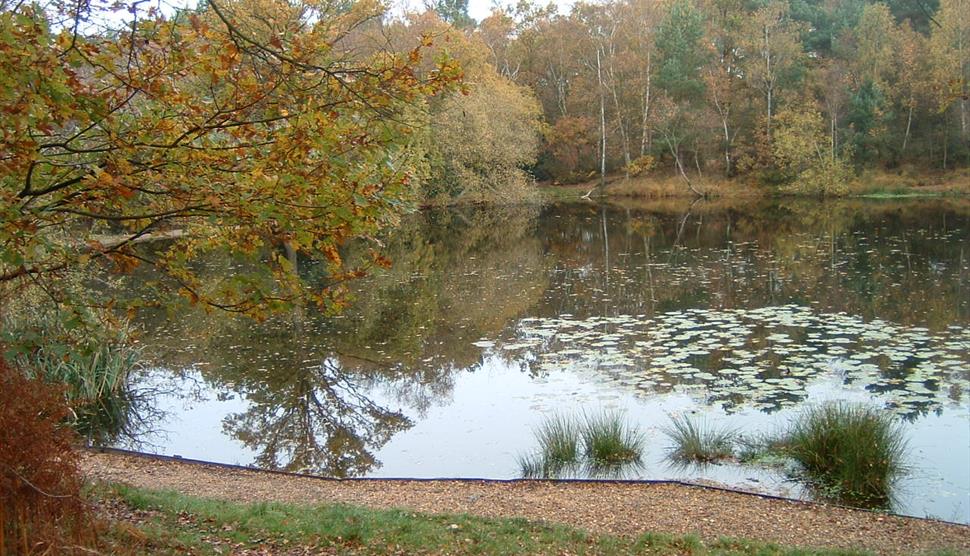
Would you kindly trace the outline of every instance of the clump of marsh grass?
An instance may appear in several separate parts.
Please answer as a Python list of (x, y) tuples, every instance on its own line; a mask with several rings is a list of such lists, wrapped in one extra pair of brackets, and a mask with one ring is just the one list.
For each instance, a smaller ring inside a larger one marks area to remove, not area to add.
[(552, 461), (565, 464), (577, 463), (579, 453), (579, 436), (575, 422), (562, 415), (555, 415), (545, 421), (536, 431), (536, 435), (542, 455)]
[(557, 414), (544, 421), (534, 432), (539, 448), (538, 453), (518, 458), (521, 475), (528, 478), (552, 478), (559, 477), (578, 466), (580, 434), (574, 421), (562, 415)]
[(131, 415), (138, 401), (131, 385), (132, 374), (140, 367), (141, 352), (128, 342), (129, 334), (126, 327), (117, 332), (117, 337), (91, 342), (87, 349), (65, 351), (55, 346), (44, 346), (21, 358), (18, 363), (31, 376), (39, 377), (47, 382), (63, 385), (68, 404), (71, 409), (73, 426), (78, 433), (93, 443), (104, 443), (112, 441), (127, 433)]
[(584, 449), (584, 455), (591, 464), (599, 466), (608, 466), (619, 465), (640, 461), (645, 441), (644, 436), (637, 427), (629, 427), (625, 425), (622, 415), (616, 412), (608, 412), (590, 416), (584, 416), (581, 431)]
[(807, 409), (795, 418), (781, 439), (781, 451), (800, 465), (801, 471), (823, 497), (831, 498), (847, 504), (865, 507), (888, 507), (891, 503), (892, 486), (905, 470), (902, 462), (906, 451), (906, 445), (901, 427), (892, 415), (867, 406), (842, 402), (831, 402)]
[(738, 432), (732, 429), (724, 428), (717, 428), (692, 419), (686, 415), (682, 417), (671, 417), (671, 422), (669, 426), (664, 428), (663, 432), (673, 441), (674, 445), (668, 456), (670, 460), (682, 464), (697, 463), (702, 464), (711, 463), (731, 458), (734, 454), (734, 444), (738, 437)]
[(645, 439), (636, 427), (627, 427), (619, 413), (606, 413), (593, 416), (586, 416), (580, 421), (560, 415), (555, 415), (547, 420), (535, 430), (538, 452), (517, 458), (521, 475), (527, 478), (557, 478), (582, 472), (592, 477), (621, 477), (633, 467), (639, 465)]

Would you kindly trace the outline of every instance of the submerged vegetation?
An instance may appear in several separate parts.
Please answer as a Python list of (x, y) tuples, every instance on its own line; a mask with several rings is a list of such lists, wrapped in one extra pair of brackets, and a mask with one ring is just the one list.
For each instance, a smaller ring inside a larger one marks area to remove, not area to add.
[(582, 472), (591, 477), (619, 477), (628, 469), (637, 467), (640, 463), (644, 448), (645, 438), (638, 428), (625, 423), (621, 414), (616, 411), (586, 415), (579, 421), (558, 414), (545, 420), (535, 432), (539, 452), (519, 457), (520, 474), (527, 478), (558, 478)]

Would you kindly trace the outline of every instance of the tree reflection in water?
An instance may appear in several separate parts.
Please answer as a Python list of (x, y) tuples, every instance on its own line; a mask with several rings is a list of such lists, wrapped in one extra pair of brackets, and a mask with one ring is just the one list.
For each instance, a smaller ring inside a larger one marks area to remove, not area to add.
[(307, 472), (337, 477), (360, 476), (380, 465), (374, 455), (393, 435), (412, 426), (412, 422), (403, 413), (386, 408), (374, 401), (357, 374), (344, 368), (336, 358), (328, 357), (318, 365), (306, 368), (285, 367), (262, 371), (266, 375), (248, 377), (271, 387), (249, 389), (246, 395), (250, 407), (244, 412), (231, 415), (223, 422), (224, 430), (244, 443), (246, 447), (258, 452), (254, 465), (263, 468)]
[[(381, 239), (394, 266), (377, 270), (352, 284), (356, 300), (337, 318), (310, 307), (258, 323), (188, 307), (176, 313), (140, 315), (154, 361), (170, 370), (198, 367), (208, 387), (243, 400), (249, 406), (223, 423), (227, 434), (258, 453), (255, 466), (345, 476), (368, 474), (381, 466), (376, 457), (392, 436), (423, 420), (429, 407), (447, 407), (454, 387), (485, 358), (496, 357), (539, 378), (549, 369), (568, 369), (580, 377), (603, 376), (602, 357), (609, 345), (634, 363), (630, 374), (606, 373), (646, 396), (664, 395), (683, 385), (705, 393), (702, 403), (730, 410), (756, 403), (760, 411), (773, 412), (804, 400), (804, 385), (821, 371), (807, 363), (809, 355), (862, 356), (858, 334), (847, 345), (825, 343), (850, 316), (852, 327), (877, 327), (880, 320), (908, 333), (915, 354), (929, 349), (916, 336), (949, 337), (961, 333), (969, 319), (965, 246), (970, 205), (963, 201), (885, 202), (762, 202), (731, 200), (718, 203), (673, 201), (621, 205), (567, 204), (539, 208), (439, 210), (416, 214)], [(914, 377), (919, 361), (891, 362), (875, 356), (850, 364), (874, 366), (873, 375), (886, 389), (845, 376), (845, 381), (889, 399), (920, 387), (933, 394), (935, 407), (913, 398), (906, 406), (914, 419), (946, 402), (961, 403), (965, 395), (965, 367), (945, 371), (957, 380), (939, 382), (936, 372)], [(763, 367), (750, 379), (737, 378), (748, 361), (729, 360), (725, 349), (693, 354), (685, 362), (700, 372), (689, 376), (669, 372), (662, 360), (694, 348), (695, 339), (673, 338), (703, 324), (734, 341)], [(252, 261), (227, 259), (216, 252), (197, 263), (210, 269), (212, 284), (252, 272)], [(811, 311), (809, 328), (761, 322), (790, 313), (783, 305)], [(309, 283), (323, 282), (326, 277), (311, 256), (288, 254)], [(341, 255), (355, 265), (371, 260), (367, 242), (348, 244)], [(672, 338), (655, 338), (660, 321), (670, 321)], [(771, 338), (781, 332), (806, 353)], [(779, 384), (770, 400), (761, 384)], [(938, 358), (950, 362), (965, 356), (959, 351)], [(754, 311), (770, 310), (764, 318), (748, 318)], [(570, 356), (559, 358), (556, 349), (573, 350)]]

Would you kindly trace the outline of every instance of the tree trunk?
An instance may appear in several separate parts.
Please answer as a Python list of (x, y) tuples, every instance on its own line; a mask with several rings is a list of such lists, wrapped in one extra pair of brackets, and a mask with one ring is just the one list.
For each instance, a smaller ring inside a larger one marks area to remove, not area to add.
[(648, 50), (646, 62), (646, 81), (643, 100), (641, 140), (640, 155), (642, 156), (646, 154), (650, 146), (648, 121), (651, 97), (651, 54)]
[(910, 134), (914, 104), (911, 98), (909, 103), (908, 118), (905, 132), (900, 154), (901, 158), (905, 154)]
[(698, 152), (698, 148), (695, 140), (693, 151), (695, 166), (698, 173), (698, 178), (703, 178), (701, 167), (699, 161)]
[(606, 161), (606, 146), (607, 142), (606, 135), (605, 96), (603, 79), (602, 74), (601, 51), (599, 46), (597, 46), (596, 53), (597, 73), (600, 102), (600, 128), (601, 132), (600, 151), (600, 187), (604, 189), (606, 181), (605, 179)]
[[(716, 86), (711, 87), (712, 96), (716, 109), (721, 118), (724, 138), (725, 176), (729, 177), (731, 174), (731, 159), (730, 155), (731, 137), (729, 131), (728, 123), (729, 109), (722, 105), (718, 96)], [(712, 82), (714, 79), (713, 71), (711, 72)]]
[(765, 60), (765, 74), (763, 79), (765, 86), (767, 105), (766, 136), (769, 146), (771, 142), (771, 127), (774, 78), (772, 76), (770, 43), (769, 36), (769, 30), (767, 24), (764, 27), (764, 49), (763, 53)]
[(689, 189), (698, 197), (702, 197), (703, 195), (695, 189), (689, 177), (686, 172), (682, 163), (679, 151), (679, 146), (675, 146), (669, 135), (665, 135), (665, 140), (674, 159), (681, 176), (685, 181)]
[(772, 87), (767, 87), (767, 111), (766, 130), (766, 134), (767, 140), (770, 146), (771, 140), (771, 132), (772, 110)]
[(612, 65), (611, 60), (610, 77), (611, 92), (614, 102), (619, 129), (621, 137), (625, 166), (625, 171), (629, 176), (629, 168), (631, 164), (631, 158), (629, 146), (629, 142), (623, 120), (621, 108), (618, 97), (615, 80), (613, 76)]
[[(295, 331), (302, 336), (303, 330), (303, 326), (305, 319), (305, 310), (303, 302), (298, 300), (294, 305), (291, 316)], [(284, 240), (283, 245), (286, 257), (291, 267), (292, 272), (296, 275), (298, 274), (298, 252), (289, 240)]]
[(943, 112), (943, 169), (946, 170), (946, 157), (948, 153), (949, 149), (949, 145), (946, 144), (950, 142), (949, 132), (950, 130), (950, 118), (947, 117), (947, 112)]

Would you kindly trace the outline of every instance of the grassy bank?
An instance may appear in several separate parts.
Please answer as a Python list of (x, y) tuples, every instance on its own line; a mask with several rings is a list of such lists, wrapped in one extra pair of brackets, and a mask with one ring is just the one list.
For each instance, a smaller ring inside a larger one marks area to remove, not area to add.
[[(961, 169), (950, 171), (928, 171), (905, 167), (894, 170), (868, 170), (855, 177), (847, 186), (845, 197), (891, 198), (970, 196), (970, 169)], [(601, 191), (596, 190), (599, 180), (567, 185), (540, 184), (540, 193), (546, 201), (575, 201), (592, 191), (592, 195), (613, 198), (632, 198), (655, 199), (687, 197), (695, 197), (681, 177), (676, 175), (635, 177), (627, 179), (621, 175), (609, 177), (606, 187)], [(707, 196), (719, 198), (739, 198), (783, 196), (816, 196), (752, 182), (751, 178), (726, 179), (713, 176), (699, 177), (694, 176), (691, 185)]]
[(461, 515), (430, 515), (398, 510), (374, 510), (342, 505), (305, 506), (265, 503), (246, 505), (191, 497), (168, 491), (147, 491), (120, 485), (94, 487), (92, 494), (115, 519), (104, 538), (108, 548), (122, 553), (151, 554), (181, 553), (216, 554), (255, 552), (262, 554), (290, 553), (415, 554), (756, 554), (864, 554), (857, 552), (804, 550), (744, 540), (724, 539), (706, 543), (693, 536), (644, 535), (632, 538), (593, 534), (572, 528), (536, 523), (521, 519), (492, 519)]

